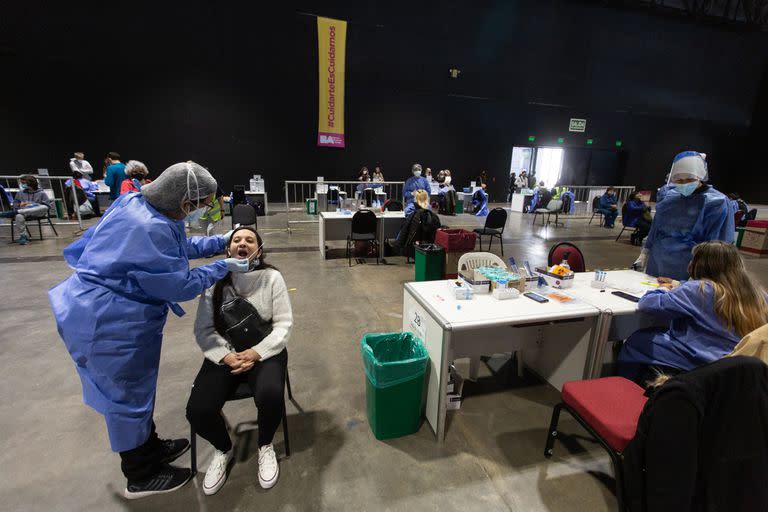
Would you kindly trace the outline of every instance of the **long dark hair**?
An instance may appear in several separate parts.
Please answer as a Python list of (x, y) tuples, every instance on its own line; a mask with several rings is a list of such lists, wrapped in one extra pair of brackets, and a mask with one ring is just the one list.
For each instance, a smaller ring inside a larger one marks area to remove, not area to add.
[[(232, 286), (232, 273), (228, 272), (225, 277), (216, 283), (213, 290), (212, 297), (214, 324), (215, 329), (220, 335), (224, 336), (226, 328), (221, 317), (220, 311), (223, 300), (223, 291), (226, 286)], [(241, 230), (250, 230), (256, 237), (257, 245), (262, 251), (259, 260), (259, 264), (252, 270), (272, 269), (280, 272), (276, 267), (266, 262), (264, 258), (263, 243), (262, 239), (256, 229), (248, 226), (242, 226), (234, 230), (227, 244), (227, 252), (229, 252), (229, 246), (234, 235)]]

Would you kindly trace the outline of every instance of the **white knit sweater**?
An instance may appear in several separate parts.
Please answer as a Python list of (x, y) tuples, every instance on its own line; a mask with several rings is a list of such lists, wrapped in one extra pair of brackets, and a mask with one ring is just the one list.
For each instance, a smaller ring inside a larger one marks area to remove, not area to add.
[[(278, 354), (285, 348), (293, 323), (292, 311), (287, 289), (282, 275), (276, 270), (270, 268), (244, 273), (232, 273), (232, 283), (237, 294), (250, 302), (264, 320), (272, 319), (273, 331), (260, 342), (252, 347), (264, 360)], [(215, 329), (214, 324), (212, 299), (214, 287), (210, 287), (201, 297), (194, 328), (195, 337), (206, 358), (217, 364), (229, 353), (235, 351)], [(233, 297), (231, 287), (224, 288), (223, 299), (225, 301)]]

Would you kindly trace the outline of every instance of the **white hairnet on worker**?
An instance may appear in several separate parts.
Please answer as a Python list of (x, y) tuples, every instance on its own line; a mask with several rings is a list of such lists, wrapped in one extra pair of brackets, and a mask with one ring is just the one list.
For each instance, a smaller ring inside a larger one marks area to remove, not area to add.
[(136, 160), (129, 160), (126, 165), (124, 171), (127, 176), (132, 177), (146, 177), (149, 173), (148, 169), (144, 163)]
[(166, 169), (153, 182), (142, 187), (141, 192), (151, 205), (162, 211), (179, 211), (186, 199), (195, 204), (217, 191), (217, 182), (209, 172), (199, 164), (192, 162), (176, 163)]
[(674, 159), (669, 176), (668, 184), (681, 179), (694, 179), (702, 181), (707, 181), (708, 177), (708, 173), (706, 159), (706, 154), (693, 151), (687, 151), (677, 154)]

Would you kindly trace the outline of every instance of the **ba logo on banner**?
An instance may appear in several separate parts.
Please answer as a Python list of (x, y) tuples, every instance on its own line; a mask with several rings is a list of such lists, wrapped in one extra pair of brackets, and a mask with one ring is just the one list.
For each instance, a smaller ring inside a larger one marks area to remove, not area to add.
[(343, 135), (337, 134), (318, 134), (318, 145), (323, 146), (344, 147), (344, 139)]

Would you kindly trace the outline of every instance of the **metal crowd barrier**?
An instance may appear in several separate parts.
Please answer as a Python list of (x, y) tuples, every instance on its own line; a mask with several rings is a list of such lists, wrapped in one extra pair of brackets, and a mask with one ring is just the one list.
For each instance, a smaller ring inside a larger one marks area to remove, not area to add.
[(385, 192), (388, 199), (395, 199), (402, 202), (402, 193), (404, 182), (399, 181), (370, 182), (329, 180), (323, 181), (311, 181), (289, 180), (284, 184), (285, 194), (285, 212), (304, 210), (306, 199), (314, 198), (318, 187), (324, 188), (336, 187), (340, 192), (344, 192), (347, 199), (354, 199), (359, 186), (363, 185), (367, 188), (380, 188)]
[[(42, 175), (27, 173), (15, 175), (0, 175), (0, 183), (13, 200), (19, 187), (19, 178), (23, 175), (30, 175), (35, 177), (38, 181), (40, 188), (46, 192), (51, 200), (52, 204), (49, 211), (52, 222), (56, 225), (77, 225), (81, 230), (84, 229), (83, 222), (80, 213), (79, 208), (75, 207), (74, 209), (77, 220), (69, 221), (67, 216), (66, 203), (64, 199), (66, 193), (71, 194), (73, 206), (78, 204), (75, 189), (71, 186), (68, 192), (65, 185), (66, 181), (72, 179), (71, 175), (60, 176), (50, 175)], [(61, 213), (59, 211), (55, 200), (61, 200)], [(0, 203), (0, 211), (5, 211), (6, 209), (4, 204)], [(4, 225), (9, 226), (13, 219), (8, 219), (9, 223), (0, 225)]]

